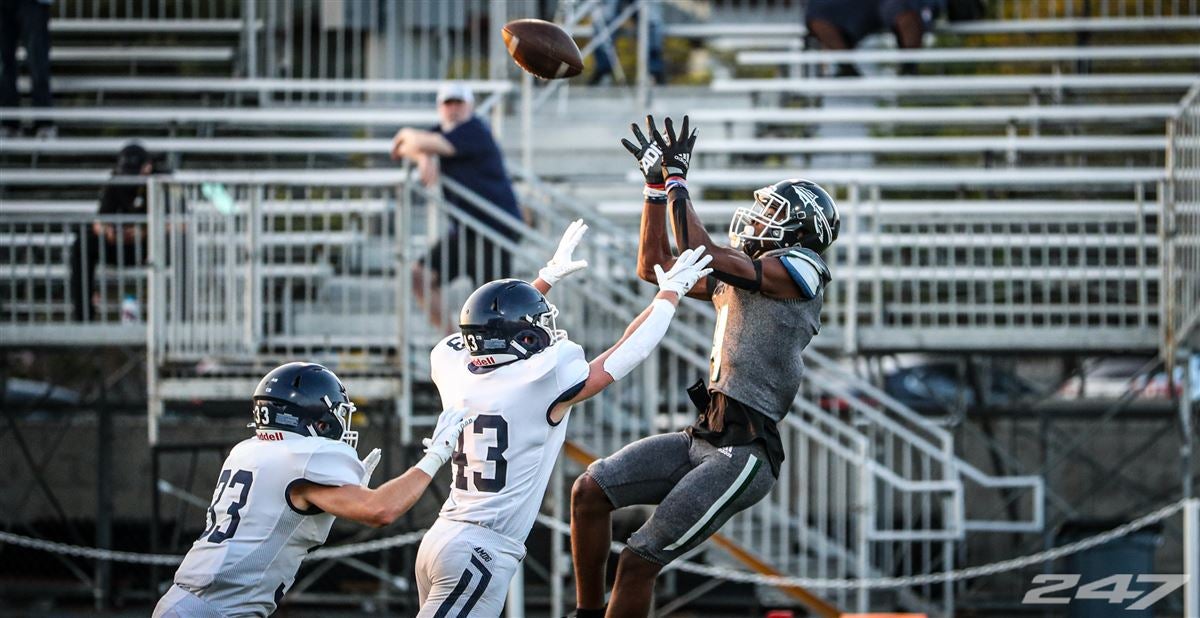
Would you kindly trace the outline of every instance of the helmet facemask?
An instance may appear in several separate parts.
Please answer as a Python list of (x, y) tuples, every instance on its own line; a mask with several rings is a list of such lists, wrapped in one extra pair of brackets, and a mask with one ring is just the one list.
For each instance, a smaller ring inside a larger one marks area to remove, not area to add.
[(358, 432), (351, 430), (352, 416), (356, 410), (356, 406), (351, 402), (347, 401), (334, 404), (326, 396), (324, 400), (330, 407), (330, 411), (341, 424), (342, 429), (340, 437), (340, 441), (344, 442), (353, 448), (357, 450)]
[[(794, 218), (790, 202), (770, 186), (754, 191), (755, 203), (751, 207), (737, 207), (730, 225), (729, 235), (732, 247), (745, 251), (753, 256), (764, 250), (781, 247), (786, 233), (798, 225), (797, 219), (802, 219), (805, 213), (801, 212)], [(764, 243), (774, 243), (772, 248)]]

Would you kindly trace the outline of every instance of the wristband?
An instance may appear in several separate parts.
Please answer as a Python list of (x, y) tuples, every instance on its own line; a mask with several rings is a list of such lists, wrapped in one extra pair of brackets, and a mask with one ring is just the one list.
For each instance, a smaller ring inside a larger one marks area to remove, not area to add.
[(687, 183), (685, 178), (681, 176), (671, 176), (666, 180), (665, 187), (668, 193), (673, 189), (681, 188), (685, 190), (687, 189)]
[(667, 192), (664, 187), (664, 185), (656, 185), (646, 184), (644, 188), (643, 193), (645, 200), (656, 203), (665, 203), (667, 198)]
[(441, 467), (445, 464), (445, 460), (429, 452), (421, 458), (413, 467), (422, 471), (432, 478)]

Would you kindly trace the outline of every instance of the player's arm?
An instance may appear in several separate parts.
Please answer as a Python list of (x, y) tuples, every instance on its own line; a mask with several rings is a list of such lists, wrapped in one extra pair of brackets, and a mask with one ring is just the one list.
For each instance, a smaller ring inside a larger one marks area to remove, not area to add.
[[(655, 266), (671, 267), (675, 261), (670, 249), (665, 220), (667, 197), (662, 169), (662, 153), (658, 146), (646, 137), (636, 123), (631, 123), (631, 129), (637, 144), (622, 138), (621, 143), (637, 160), (639, 168), (645, 178), (644, 197), (637, 262), (637, 274), (642, 280), (656, 284)], [(686, 295), (706, 300), (712, 298), (708, 278), (698, 282)], [(647, 125), (653, 133), (654, 124), (652, 116), (647, 116)]]
[(709, 260), (702, 249), (683, 251), (669, 271), (663, 271), (661, 267), (656, 268), (660, 291), (648, 307), (632, 321), (619, 341), (589, 363), (589, 373), (581, 389), (570, 399), (556, 404), (549, 414), (549, 418), (552, 423), (560, 422), (571, 406), (594, 396), (611, 384), (625, 376), (646, 359), (664, 336), (673, 316), (680, 297), (711, 271), (707, 267)]
[[(422, 440), (426, 447), (424, 458), (402, 475), (388, 481), (376, 489), (366, 487), (370, 474), (378, 460), (368, 464), (361, 485), (349, 484), (338, 486), (331, 486), (309, 482), (296, 483), (289, 490), (289, 500), (296, 509), (303, 511), (318, 509), (325, 512), (375, 527), (386, 526), (405, 513), (420, 499), (438, 469), (448, 461), (454, 446), (464, 427), (475, 419), (465, 417), (467, 409), (452, 409), (442, 412), (432, 438)], [(377, 455), (373, 452), (368, 460)]]
[(311, 483), (301, 483), (293, 487), (290, 494), (292, 503), (300, 510), (307, 510), (314, 506), (325, 512), (374, 527), (386, 526), (405, 513), (417, 502), (433, 478), (414, 466), (399, 477), (390, 480), (374, 490), (358, 485), (347, 485), (333, 487)]
[(581, 218), (571, 223), (563, 235), (556, 251), (552, 257), (543, 268), (539, 270), (539, 277), (531, 284), (543, 295), (547, 294), (551, 288), (564, 278), (587, 267), (587, 260), (574, 260), (572, 254), (586, 232), (588, 228)]
[(794, 298), (799, 296), (800, 290), (778, 258), (759, 260), (750, 258), (745, 252), (729, 247), (716, 245), (702, 224), (691, 203), (686, 179), (697, 134), (694, 129), (689, 132), (689, 119), (685, 115), (680, 132), (676, 134), (672, 120), (668, 117), (664, 121), (666, 136), (654, 127), (652, 119), (648, 118), (652, 138), (662, 153), (662, 168), (676, 244), (680, 250), (691, 248), (704, 247), (712, 257), (713, 278), (733, 286), (777, 298)]
[(405, 158), (416, 158), (420, 155), (455, 156), (456, 152), (455, 146), (441, 134), (431, 131), (407, 127), (399, 130), (392, 139), (391, 153), (392, 159)]

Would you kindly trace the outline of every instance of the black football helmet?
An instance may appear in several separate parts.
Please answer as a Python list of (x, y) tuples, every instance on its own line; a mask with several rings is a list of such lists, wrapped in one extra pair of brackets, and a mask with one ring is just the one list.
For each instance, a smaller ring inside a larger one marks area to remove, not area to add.
[(822, 254), (837, 238), (840, 228), (840, 216), (833, 198), (822, 187), (811, 181), (799, 179), (788, 179), (754, 191), (755, 204), (750, 207), (741, 207), (736, 210), (732, 220), (729, 233), (732, 246), (755, 258), (767, 251), (799, 245)]
[(301, 362), (291, 362), (280, 366), (270, 372), (260, 381), (253, 395), (253, 426), (260, 429), (272, 429), (293, 432), (303, 436), (320, 437), (342, 441), (356, 448), (359, 433), (350, 430), (352, 414), (356, 409), (347, 394), (345, 387), (334, 373), (320, 364)]
[(460, 330), (475, 366), (495, 366), (529, 358), (566, 337), (566, 332), (556, 328), (557, 309), (531, 284), (517, 279), (501, 279), (484, 284), (468, 297), (460, 314)]

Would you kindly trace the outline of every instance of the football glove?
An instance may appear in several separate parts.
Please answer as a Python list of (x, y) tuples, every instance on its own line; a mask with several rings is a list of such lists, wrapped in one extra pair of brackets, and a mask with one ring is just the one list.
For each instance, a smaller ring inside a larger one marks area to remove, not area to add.
[(586, 260), (573, 260), (572, 254), (589, 227), (580, 219), (571, 223), (563, 235), (556, 251), (551, 259), (539, 270), (538, 277), (552, 286), (571, 274), (586, 268), (588, 264)]
[[(622, 145), (637, 159), (639, 167), (645, 179), (645, 183), (652, 187), (662, 188), (664, 180), (661, 164), (662, 160), (662, 152), (659, 146), (649, 139), (645, 135), (635, 122), (630, 124), (634, 136), (638, 141), (637, 145), (624, 137), (621, 141)], [(652, 135), (657, 133), (654, 124), (653, 117), (648, 115), (646, 119), (648, 129)]]
[(465, 427), (475, 420), (475, 416), (465, 417), (469, 410), (465, 408), (452, 408), (444, 411), (439, 417), (437, 425), (431, 438), (423, 438), (422, 443), (425, 447), (425, 456), (414, 466), (433, 477), (439, 468), (447, 462), (450, 458), (459, 436)]
[(368, 487), (372, 475), (381, 460), (381, 449), (375, 447), (361, 462), (364, 468), (364, 472), (360, 482), (363, 487)]
[(668, 292), (673, 292), (682, 297), (701, 279), (712, 272), (712, 268), (705, 268), (712, 259), (712, 255), (704, 255), (706, 247), (701, 246), (694, 249), (684, 250), (676, 259), (675, 263), (668, 271), (664, 272), (660, 264), (654, 266), (657, 282), (661, 291)]
[(689, 118), (685, 114), (680, 133), (676, 135), (672, 121), (669, 117), (664, 120), (666, 137), (661, 134), (651, 125), (652, 137), (662, 153), (662, 164), (664, 180), (672, 177), (676, 177), (685, 179), (689, 168), (691, 155), (696, 139), (697, 131), (693, 129), (689, 132)]

